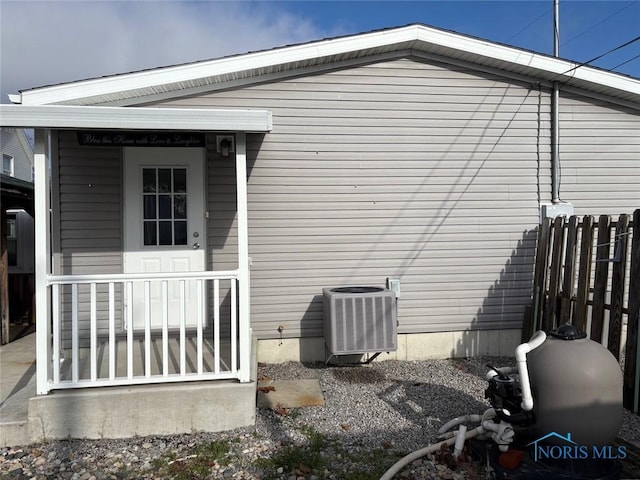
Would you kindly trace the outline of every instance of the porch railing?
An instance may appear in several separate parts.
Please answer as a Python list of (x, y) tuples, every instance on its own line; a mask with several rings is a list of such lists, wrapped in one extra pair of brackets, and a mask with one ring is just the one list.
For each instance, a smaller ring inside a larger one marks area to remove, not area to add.
[[(49, 389), (60, 389), (105, 386), (113, 386), (222, 379), (238, 379), (247, 378), (241, 352), (251, 347), (238, 339), (248, 339), (251, 335), (241, 330), (249, 326), (240, 325), (238, 311), (238, 270), (207, 272), (77, 275), (54, 275), (47, 277), (51, 295), (51, 363)], [(135, 301), (142, 302), (143, 319), (134, 319), (134, 310), (130, 305), (124, 309), (125, 302), (133, 302), (134, 293), (143, 295)], [(156, 292), (154, 316), (158, 317), (157, 325), (152, 325), (152, 291)], [(188, 299), (187, 289), (193, 289), (196, 297)], [(170, 291), (174, 305), (170, 312)]]

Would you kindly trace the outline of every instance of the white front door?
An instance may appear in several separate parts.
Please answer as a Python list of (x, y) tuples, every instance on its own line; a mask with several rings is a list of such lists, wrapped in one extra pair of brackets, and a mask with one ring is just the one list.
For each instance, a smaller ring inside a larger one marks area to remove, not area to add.
[[(206, 234), (205, 228), (204, 163), (205, 150), (201, 148), (157, 148), (129, 147), (124, 149), (124, 273), (200, 272), (205, 270)], [(133, 309), (133, 329), (142, 329), (145, 325), (145, 285), (141, 282), (134, 282), (132, 299), (125, 295), (125, 309)], [(199, 314), (206, 311), (205, 305), (197, 302), (197, 280), (187, 280), (185, 284), (185, 298), (184, 302), (186, 327), (195, 327)], [(164, 303), (161, 280), (150, 282), (149, 309), (152, 329), (162, 328)], [(181, 314), (180, 281), (168, 281), (168, 324), (170, 328), (180, 327)]]

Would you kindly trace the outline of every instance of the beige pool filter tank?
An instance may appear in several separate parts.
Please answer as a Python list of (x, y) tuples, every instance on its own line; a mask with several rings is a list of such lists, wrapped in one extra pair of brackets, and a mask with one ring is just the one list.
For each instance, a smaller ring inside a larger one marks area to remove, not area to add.
[(621, 368), (611, 352), (598, 343), (586, 338), (586, 334), (567, 324), (548, 334), (546, 340), (538, 347), (528, 353), (527, 359), (531, 388), (534, 401), (533, 406), (535, 421), (533, 428), (539, 438), (553, 432), (564, 436), (569, 432), (573, 441), (580, 445), (609, 445), (613, 443), (622, 424), (623, 416), (623, 378)]

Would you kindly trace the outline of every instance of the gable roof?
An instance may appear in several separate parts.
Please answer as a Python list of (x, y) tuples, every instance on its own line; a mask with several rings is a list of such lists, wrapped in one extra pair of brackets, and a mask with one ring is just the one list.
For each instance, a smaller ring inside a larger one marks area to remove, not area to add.
[(265, 76), (283, 76), (300, 74), (302, 69), (324, 67), (341, 62), (360, 59), (364, 61), (388, 54), (407, 54), (428, 56), (436, 59), (465, 63), (531, 79), (546, 84), (555, 81), (590, 93), (640, 105), (640, 79), (586, 66), (567, 60), (420, 24), (413, 24), (408, 26), (328, 39), (216, 59), (97, 78), (21, 91), (19, 95), (10, 96), (12, 101), (26, 105), (58, 104), (63, 105), (133, 105), (147, 101), (150, 96), (167, 96), (191, 93), (224, 86), (262, 81)]

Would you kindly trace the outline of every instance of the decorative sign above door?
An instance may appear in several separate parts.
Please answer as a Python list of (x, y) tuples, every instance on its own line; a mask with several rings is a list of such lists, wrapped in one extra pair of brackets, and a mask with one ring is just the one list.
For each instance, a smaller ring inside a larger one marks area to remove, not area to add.
[(139, 131), (99, 131), (78, 131), (78, 141), (80, 145), (87, 146), (106, 146), (139, 147), (205, 147), (205, 136), (203, 133), (183, 132), (161, 132)]

